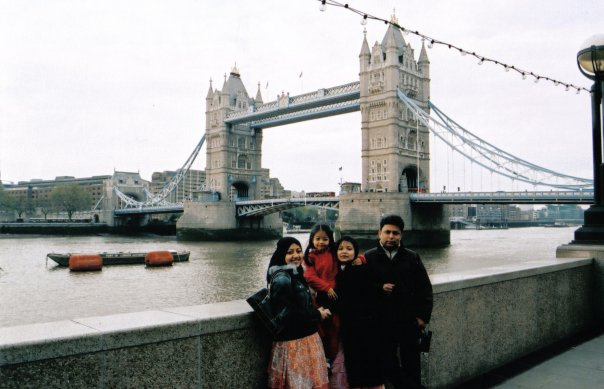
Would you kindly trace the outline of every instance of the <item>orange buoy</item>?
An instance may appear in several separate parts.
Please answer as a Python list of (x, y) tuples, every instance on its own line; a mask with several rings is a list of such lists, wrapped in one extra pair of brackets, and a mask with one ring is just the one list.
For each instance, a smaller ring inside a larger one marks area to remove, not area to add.
[(148, 266), (171, 266), (174, 260), (171, 251), (153, 251), (149, 252), (145, 255), (145, 264)]
[(103, 260), (101, 256), (97, 254), (72, 254), (69, 259), (69, 269), (72, 271), (88, 271), (101, 270), (103, 265)]

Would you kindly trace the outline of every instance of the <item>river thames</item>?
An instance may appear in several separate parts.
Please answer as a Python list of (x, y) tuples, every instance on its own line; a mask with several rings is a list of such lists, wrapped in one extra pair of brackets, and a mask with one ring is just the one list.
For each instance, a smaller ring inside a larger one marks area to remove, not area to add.
[[(266, 267), (276, 241), (250, 242), (181, 242), (172, 237), (148, 236), (127, 237), (119, 236), (64, 237), (0, 235), (0, 327), (94, 316), (243, 299), (264, 285)], [(497, 266), (504, 263), (554, 259), (557, 245), (571, 242), (576, 227), (554, 228), (531, 227), (502, 230), (451, 230), (451, 246), (444, 248), (416, 248), (430, 274), (448, 273), (471, 269)], [(191, 250), (190, 261), (163, 268), (147, 268), (143, 265), (108, 266), (97, 272), (71, 272), (67, 269), (57, 267), (52, 260), (45, 261), (46, 254), (52, 252), (148, 251), (165, 249)], [(293, 234), (306, 246), (308, 234)]]

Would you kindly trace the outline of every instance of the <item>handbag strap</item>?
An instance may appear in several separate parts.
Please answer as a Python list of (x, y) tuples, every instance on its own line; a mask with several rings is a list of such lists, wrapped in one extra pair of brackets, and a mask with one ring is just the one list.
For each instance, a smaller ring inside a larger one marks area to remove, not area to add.
[[(267, 290), (268, 288), (270, 292), (270, 287), (275, 276), (280, 273), (283, 272), (287, 274), (288, 274), (286, 270), (283, 270), (281, 269), (276, 271), (271, 275), (270, 281), (267, 281)], [(291, 280), (291, 277), (290, 278)]]

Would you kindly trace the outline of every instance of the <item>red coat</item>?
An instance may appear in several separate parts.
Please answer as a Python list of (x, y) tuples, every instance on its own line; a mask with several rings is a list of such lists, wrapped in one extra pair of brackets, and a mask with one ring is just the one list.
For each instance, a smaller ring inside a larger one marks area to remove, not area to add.
[(304, 277), (311, 288), (318, 292), (326, 292), (331, 288), (335, 288), (335, 278), (338, 272), (338, 266), (337, 262), (329, 251), (326, 251), (321, 253), (311, 252), (308, 255), (310, 261), (313, 265), (305, 265)]

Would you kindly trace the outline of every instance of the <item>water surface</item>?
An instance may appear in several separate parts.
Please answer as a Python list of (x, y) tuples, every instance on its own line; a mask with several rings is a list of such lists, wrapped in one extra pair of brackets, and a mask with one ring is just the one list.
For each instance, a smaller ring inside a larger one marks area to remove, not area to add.
[[(64, 237), (0, 235), (0, 327), (171, 307), (194, 305), (245, 298), (264, 284), (264, 278), (267, 264), (276, 241), (252, 242), (181, 242), (172, 237), (145, 236), (141, 237), (106, 236), (80, 237)], [(557, 245), (571, 242), (575, 228), (552, 228), (533, 227), (505, 230), (457, 230), (451, 232), (451, 246), (438, 249), (417, 249), (430, 274), (453, 272), (475, 268), (497, 266), (503, 263), (553, 259)], [(56, 267), (51, 260), (45, 261), (46, 253), (54, 252), (146, 251), (166, 249), (191, 250), (190, 262), (176, 263), (172, 267), (150, 268), (140, 265), (108, 266), (97, 272), (71, 272), (67, 269)], [(309, 234), (294, 235), (305, 244)]]

